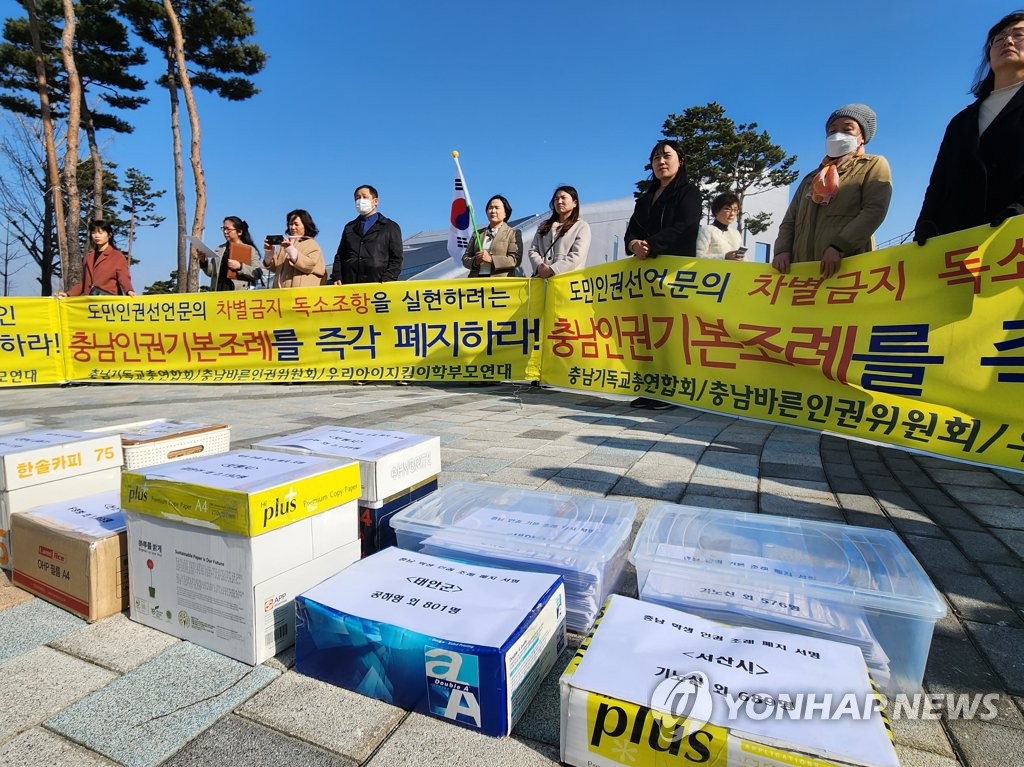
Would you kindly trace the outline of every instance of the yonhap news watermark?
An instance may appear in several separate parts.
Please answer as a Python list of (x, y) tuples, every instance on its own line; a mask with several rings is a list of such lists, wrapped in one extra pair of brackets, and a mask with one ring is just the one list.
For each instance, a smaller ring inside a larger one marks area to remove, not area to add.
[(658, 684), (651, 695), (650, 708), (688, 722), (687, 730), (698, 729), (709, 722), (724, 724), (742, 719), (757, 721), (790, 719), (823, 721), (866, 720), (880, 714), (891, 720), (931, 720), (944, 719), (990, 721), (998, 716), (999, 693), (898, 693), (890, 695), (874, 692), (863, 693), (738, 691), (713, 682), (702, 671), (670, 676)]

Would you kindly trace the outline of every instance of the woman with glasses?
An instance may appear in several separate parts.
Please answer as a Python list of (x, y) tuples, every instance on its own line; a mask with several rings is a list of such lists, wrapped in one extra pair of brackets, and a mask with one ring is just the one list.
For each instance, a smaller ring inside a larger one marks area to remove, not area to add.
[(870, 251), (874, 248), (874, 233), (884, 220), (892, 195), (892, 179), (889, 164), (883, 156), (866, 154), (863, 147), (875, 136), (877, 121), (875, 112), (866, 104), (849, 104), (832, 112), (825, 122), (825, 156), (818, 167), (802, 179), (780, 224), (772, 265), (781, 273), (789, 273), (791, 263), (819, 262), (819, 276), (828, 279), (839, 270), (842, 258)]
[(740, 261), (744, 260), (745, 249), (741, 252), (741, 234), (734, 225), (739, 212), (739, 198), (735, 193), (728, 192), (719, 195), (711, 201), (712, 223), (701, 227), (698, 233), (696, 247), (697, 258), (707, 258)]
[(916, 226), (914, 240), (923, 246), (928, 238), (985, 224), (997, 226), (1008, 217), (1024, 213), (1024, 59), (1024, 11), (1015, 11), (997, 22), (987, 34), (982, 57), (971, 92), (976, 98), (975, 102), (956, 115), (948, 125), (937, 156)]
[(226, 241), (216, 249), (216, 257), (199, 256), (199, 268), (211, 278), (210, 291), (247, 290), (255, 280), (259, 262), (259, 254), (251, 237), (247, 223), (238, 216), (227, 216), (223, 222), (222, 230)]

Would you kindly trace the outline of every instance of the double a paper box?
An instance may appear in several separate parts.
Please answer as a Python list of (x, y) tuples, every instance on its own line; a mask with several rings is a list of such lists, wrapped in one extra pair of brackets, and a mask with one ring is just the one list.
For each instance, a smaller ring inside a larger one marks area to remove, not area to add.
[(849, 645), (787, 633), (723, 625), (665, 607), (614, 595), (608, 601), (597, 624), (560, 679), (560, 731), (561, 761), (579, 767), (651, 767), (675, 764), (706, 764), (718, 767), (827, 767), (832, 766), (899, 767), (891, 735), (859, 650)]
[(636, 567), (640, 598), (723, 622), (795, 633), (849, 643), (861, 649), (873, 680), (887, 692), (919, 692), (935, 622), (947, 613), (945, 603), (905, 544), (891, 531), (818, 521), (661, 503), (652, 508), (636, 536), (631, 556)]
[(360, 488), (358, 463), (322, 457), (256, 450), (240, 450), (217, 455), (158, 465), (124, 472), (122, 478), (122, 505), (126, 510), (202, 527), (249, 536), (257, 536), (357, 499)]
[(404, 708), (445, 719), (492, 736), (508, 735), (565, 645), (564, 592), (560, 576), (462, 564), (441, 558), (390, 548), (370, 556), (301, 595), (296, 601), (296, 671)]
[(90, 430), (94, 433), (120, 433), (124, 453), (124, 469), (134, 469), (183, 459), (224, 453), (230, 448), (230, 428), (223, 424), (207, 424), (165, 419), (155, 419), (123, 424)]
[(294, 597), (360, 558), (360, 549), (356, 534), (357, 507), (354, 500), (258, 536), (236, 535), (127, 511), (130, 597), (130, 617), (135, 621), (254, 666), (290, 647), (294, 641)]
[(116, 490), (120, 485), (121, 473), (119, 468), (111, 468), (14, 490), (0, 492), (0, 567), (10, 570), (13, 559), (11, 546), (12, 536), (11, 529), (12, 521), (19, 514), (42, 505), (75, 499), (111, 490)]
[(40, 508), (13, 515), (12, 538), (15, 544), (12, 580), (18, 586), (91, 622), (98, 620), (126, 609), (128, 589), (125, 522), (118, 489)]
[(359, 461), (361, 466), (362, 500), (374, 502), (388, 499), (422, 483), (436, 478), (441, 471), (440, 438), (399, 432), (332, 426), (322, 426), (305, 431), (261, 441), (253, 448), (313, 454)]

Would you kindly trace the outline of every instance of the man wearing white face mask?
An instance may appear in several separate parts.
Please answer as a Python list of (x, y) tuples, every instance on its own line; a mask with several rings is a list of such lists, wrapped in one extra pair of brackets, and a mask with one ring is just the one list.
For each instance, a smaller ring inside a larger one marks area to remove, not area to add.
[(398, 224), (382, 215), (377, 210), (379, 200), (377, 190), (368, 184), (355, 188), (354, 200), (358, 217), (345, 225), (334, 260), (331, 275), (331, 284), (350, 284), (395, 281), (399, 279), (403, 261), (403, 248), (401, 231)]
[(791, 263), (820, 261), (820, 275), (825, 278), (831, 277), (840, 267), (842, 258), (869, 251), (874, 248), (874, 233), (884, 220), (892, 196), (892, 179), (889, 164), (883, 156), (864, 154), (864, 146), (875, 136), (876, 114), (866, 104), (849, 104), (834, 111), (826, 121), (826, 156), (817, 169), (802, 179), (781, 223), (772, 264), (779, 272), (788, 273)]

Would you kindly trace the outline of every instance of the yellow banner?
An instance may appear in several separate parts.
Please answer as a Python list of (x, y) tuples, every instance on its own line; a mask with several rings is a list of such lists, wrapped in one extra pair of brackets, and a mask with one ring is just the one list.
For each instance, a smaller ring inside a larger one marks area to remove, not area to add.
[(392, 380), (453, 381), (522, 379), (539, 375), (539, 330), (545, 290), (541, 281), (507, 278), (500, 280), (474, 280), (387, 283), (382, 285), (207, 293), (143, 297), (96, 297), (62, 300), (61, 331), (68, 379), (137, 382), (236, 382)]
[(785, 276), (762, 264), (664, 257), (643, 262), (628, 259), (544, 280), (502, 278), (143, 297), (84, 297), (72, 299), (0, 299), (0, 387), (72, 381), (185, 382), (410, 380), (438, 382), (540, 378), (550, 384), (631, 396), (646, 395), (704, 409), (839, 434), (994, 466), (1024, 470), (1024, 420), (1016, 403), (1024, 380), (1024, 216), (996, 228), (982, 227), (931, 240), (925, 248), (911, 244), (846, 259), (835, 277), (822, 281), (816, 264), (798, 264)]
[(1015, 403), (1024, 385), (1024, 220), (1022, 216), (997, 229), (982, 227), (937, 239), (922, 249), (914, 243), (847, 259), (833, 278), (821, 280), (817, 263), (795, 265), (787, 276), (766, 265), (668, 257), (645, 261), (619, 262), (550, 280), (543, 330), (543, 379), (555, 385), (629, 395), (645, 395), (715, 411), (866, 439), (965, 460), (1019, 469), (1024, 468), (1024, 418)]
[(59, 306), (57, 299), (19, 298), (0, 297), (0, 387), (63, 383), (67, 381), (62, 354), (58, 315)]

